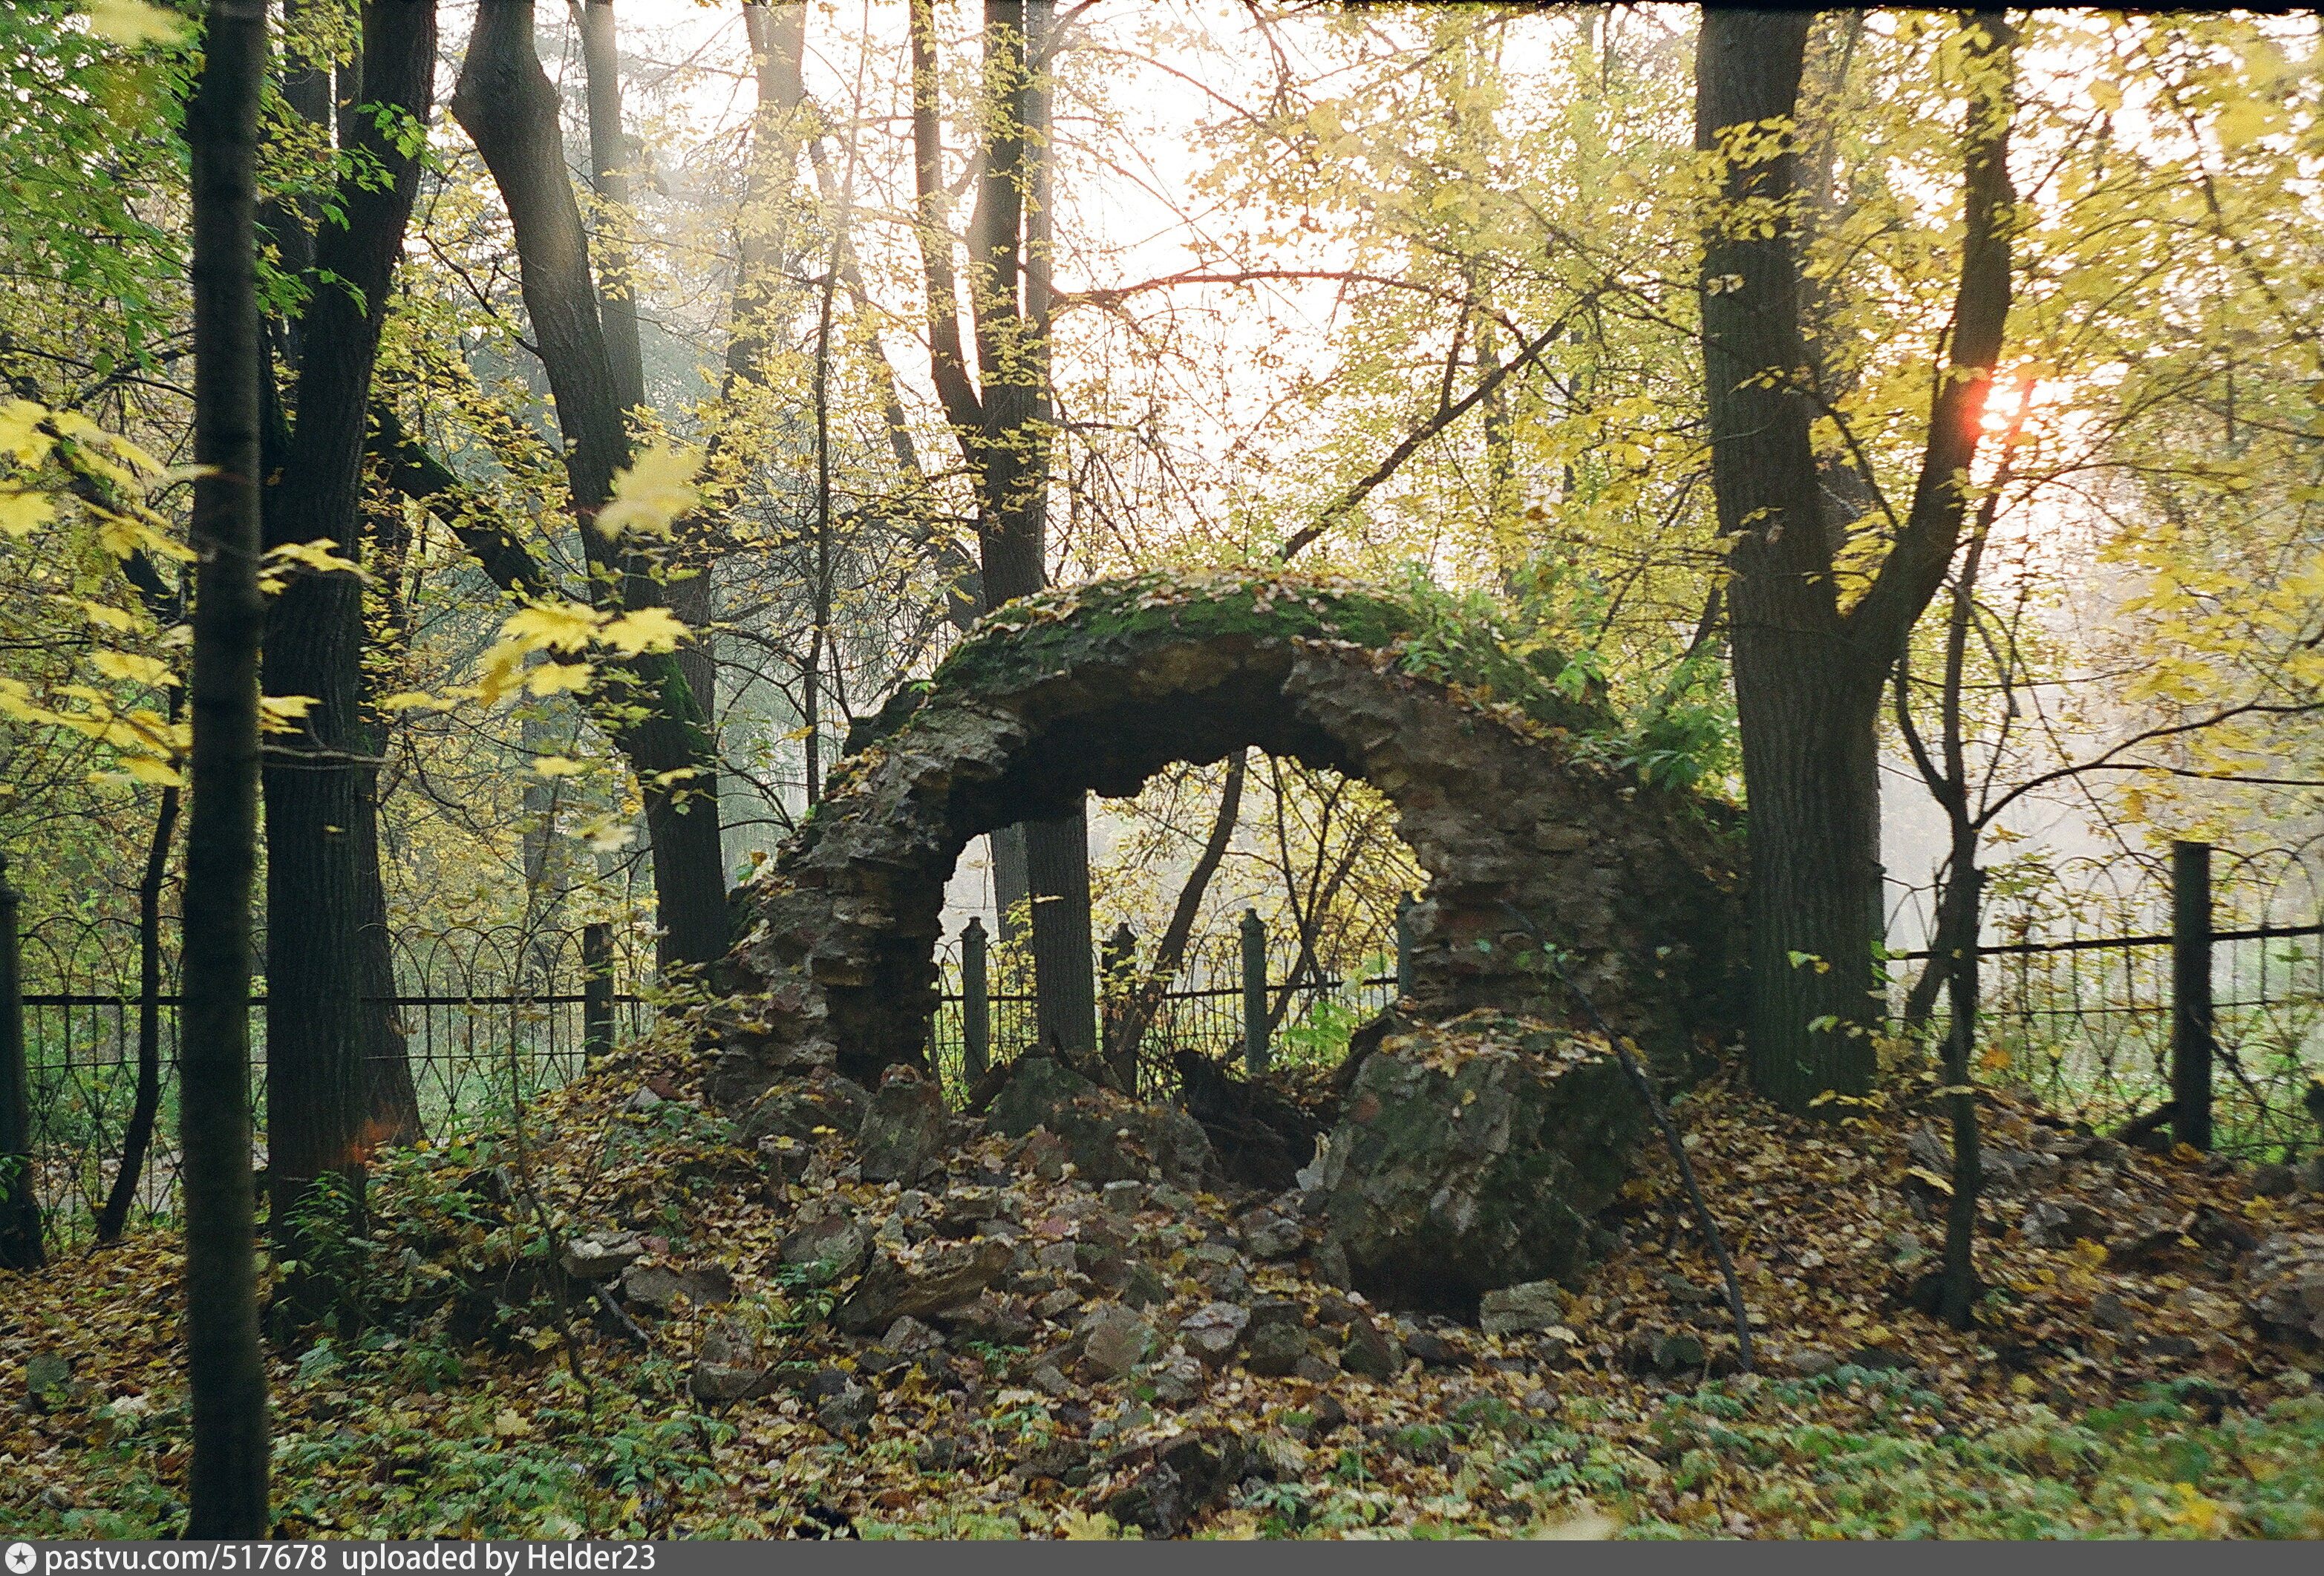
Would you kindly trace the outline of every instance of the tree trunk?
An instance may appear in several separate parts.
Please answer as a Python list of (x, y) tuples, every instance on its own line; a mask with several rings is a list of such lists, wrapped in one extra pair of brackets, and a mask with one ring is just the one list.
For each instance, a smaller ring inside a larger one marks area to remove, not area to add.
[(5, 855), (0, 855), (0, 1269), (26, 1271), (42, 1267), (46, 1262), (42, 1216), (36, 1192), (28, 1066), (22, 1013), (22, 978), (18, 936), (20, 896), (7, 881)]
[[(484, 0), (451, 106), (490, 169), (510, 215), (519, 253), (522, 294), (567, 448), (568, 481), (595, 599), (628, 611), (667, 603), (649, 558), (600, 534), (594, 522), (630, 452), (580, 216), (564, 165), (558, 97), (535, 52), (531, 0)], [(712, 964), (725, 954), (731, 940), (718, 824), (715, 749), (708, 723), (675, 656), (647, 656), (604, 668), (597, 714), (639, 778), (652, 851), (662, 967)]]
[[(312, 698), (301, 728), (266, 754), (268, 1009), (267, 1114), (271, 1230), (289, 1258), (314, 1263), (322, 1245), (297, 1240), (298, 1203), (320, 1177), (338, 1176), (347, 1199), (360, 1201), (364, 1165), (380, 1137), (372, 1125), (364, 937), (366, 886), (379, 883), (369, 761), (376, 740), (363, 710), (364, 586), (355, 573), (299, 573), (269, 607), (263, 675), (269, 694)], [(315, 246), (317, 274), (300, 327), (296, 416), (287, 458), (265, 499), (267, 547), (327, 538), (345, 554), (359, 551), (365, 428), (374, 360), (419, 176), (419, 164), (369, 113), (348, 114), (346, 146), (378, 162), (388, 181), (344, 177)], [(364, 75), (372, 101), (424, 124), (432, 103), (436, 29), (433, 3), (371, 0), (363, 12)], [(300, 1276), (293, 1295), (301, 1314), (319, 1317), (326, 1288)]]
[(1180, 893), (1172, 917), (1157, 945), (1150, 969), (1134, 988), (1123, 1011), (1117, 1054), (1125, 1067), (1134, 1071), (1138, 1048), (1181, 963), (1205, 893), (1231, 843), (1237, 825), (1248, 764), (1248, 751), (1238, 751), (1231, 758), (1213, 828)]
[[(1049, 107), (1044, 51), (1055, 23), (1050, 0), (986, 0), (983, 32), (983, 159), (971, 238), (970, 301), (981, 388), (968, 376), (959, 325), (950, 232), (944, 223), (939, 93), (932, 0), (912, 0), (911, 37), (916, 183), (934, 382), (974, 483), (983, 597), (987, 611), (1046, 585), (1046, 510), (1052, 413), (1049, 383), (1051, 302), (1047, 190)], [(1086, 801), (1063, 818), (1022, 824), (1026, 890), (1034, 900), (1033, 945), (1041, 1037), (1075, 1050), (1095, 1049), (1094, 963), (1087, 875)], [(1004, 837), (992, 842), (998, 891), (1009, 894), (1017, 885), (1012, 850)]]
[[(2006, 94), (1991, 99), (1989, 82), (1977, 86), (1965, 243), (1949, 372), (1932, 403), (1929, 440), (1912, 509), (1870, 590), (1844, 615), (1837, 602), (1830, 534), (1811, 438), (1810, 361), (1799, 327), (1800, 281), (1790, 217), (1798, 179), (1795, 152), (1723, 162), (1720, 206), (1706, 220), (1702, 303), (1705, 375), (1720, 530), (1735, 543), (1729, 557), (1734, 677), (1748, 805), (1751, 1002), (1747, 1028), (1754, 1082), (1787, 1110), (1806, 1111), (1821, 1095), (1868, 1093), (1876, 1070), (1871, 954), (1879, 902), (1877, 714), (1885, 677), (1950, 561), (1966, 502), (1962, 492), (2009, 300)], [(1714, 151), (1734, 128), (1794, 118), (1810, 15), (1705, 9), (1698, 47), (1696, 147)], [(1979, 18), (1988, 38), (2006, 56), (1998, 20)]]
[(211, 0), (199, 82), (189, 111), (196, 366), (196, 461), (209, 469), (196, 482), (189, 537), (198, 562), (192, 641), (190, 789), (183, 913), (180, 1102), (188, 1369), (192, 1417), (188, 1537), (258, 1539), (270, 1533), (267, 1394), (258, 1330), (248, 1033), (252, 887), (256, 854), (259, 654), (266, 612), (257, 582), (260, 534), (260, 317), (256, 300), (255, 168), (258, 111), (268, 53), (263, 0)]
[[(139, 1188), (160, 1104), (161, 971), (161, 903), (169, 853), (180, 808), (180, 790), (174, 786), (162, 788), (139, 896), (140, 991), (137, 1081), (131, 1116), (124, 1131), (115, 1178), (95, 1228), (97, 1241), (109, 1244), (120, 1239)], [(171, 710), (174, 722), (176, 695), (173, 690)]]

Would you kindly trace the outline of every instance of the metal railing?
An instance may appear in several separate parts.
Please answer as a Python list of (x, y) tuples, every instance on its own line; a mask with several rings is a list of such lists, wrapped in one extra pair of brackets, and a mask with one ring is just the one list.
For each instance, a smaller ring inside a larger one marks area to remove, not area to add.
[[(2000, 862), (1988, 877), (1978, 1042), (1979, 1078), (2024, 1089), (2057, 1112), (2103, 1128), (2152, 1114), (2167, 1101), (2172, 1134), (2206, 1149), (2269, 1157), (2314, 1143), (2318, 1133), (2302, 1101), (2310, 1079), (2324, 1073), (2324, 887), (2310, 851), (2278, 848), (2232, 853), (2182, 843), (2170, 855)], [(1947, 1018), (1941, 994), (1930, 1029), (1941, 1036)], [(1925, 950), (1891, 955), (1924, 962)]]
[[(433, 1138), (570, 1082), (581, 1073), (591, 1051), (643, 1029), (651, 1009), (642, 986), (650, 961), (650, 940), (618, 930), (601, 937), (589, 926), (548, 932), (510, 926), (466, 927), (393, 941), (397, 995), (364, 999), (391, 1009), (410, 1072), (423, 1127)], [(23, 928), (23, 1007), (32, 1149), (52, 1235), (95, 1213), (112, 1184), (136, 1083), (140, 1012), (136, 924), (129, 919), (51, 915)], [(180, 998), (175, 940), (163, 948), (162, 991), (154, 999), (161, 1051), (160, 1115), (138, 1192), (138, 1211), (148, 1218), (171, 1212), (177, 1182), (176, 1105)], [(263, 1164), (265, 999), (261, 980), (252, 1000), (253, 1112)]]

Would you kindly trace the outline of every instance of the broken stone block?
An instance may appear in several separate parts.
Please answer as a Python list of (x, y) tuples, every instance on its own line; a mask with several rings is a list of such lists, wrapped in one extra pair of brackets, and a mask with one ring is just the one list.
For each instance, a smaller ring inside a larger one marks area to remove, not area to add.
[(1243, 1308), (1231, 1303), (1213, 1301), (1190, 1313), (1179, 1325), (1178, 1337), (1186, 1352), (1212, 1369), (1222, 1367), (1230, 1359), (1240, 1343), (1250, 1317)]
[(853, 1290), (833, 1313), (835, 1321), (844, 1332), (859, 1334), (890, 1326), (899, 1316), (923, 1317), (973, 1301), (1005, 1272), (1013, 1250), (1009, 1244), (983, 1237), (967, 1242), (936, 1249), (908, 1263), (886, 1249), (876, 1255)]
[(1402, 1346), (1367, 1315), (1358, 1313), (1350, 1320), (1341, 1354), (1341, 1366), (1344, 1371), (1383, 1382), (1401, 1372), (1407, 1357)]
[(989, 1110), (991, 1130), (1017, 1138), (1044, 1128), (1063, 1143), (1079, 1178), (1096, 1185), (1119, 1181), (1162, 1181), (1195, 1188), (1213, 1166), (1210, 1143), (1199, 1124), (1180, 1111), (1133, 1102), (1089, 1081), (1054, 1058), (1046, 1055), (1020, 1057)]
[(1293, 1373), (1302, 1359), (1308, 1356), (1309, 1343), (1306, 1332), (1297, 1324), (1277, 1323), (1257, 1327), (1250, 1333), (1245, 1344), (1243, 1365), (1250, 1372), (1264, 1377), (1284, 1377)]
[(1646, 1119), (1616, 1059), (1565, 1034), (1529, 1030), (1508, 1044), (1453, 1036), (1440, 1046), (1422, 1034), (1366, 1057), (1349, 1089), (1323, 1166), (1329, 1237), (1344, 1253), (1352, 1285), (1380, 1303), (1471, 1316), (1483, 1293), (1509, 1285), (1568, 1276), (1588, 1262), (1591, 1221), (1616, 1195)]
[(1146, 1359), (1155, 1341), (1151, 1324), (1126, 1308), (1108, 1306), (1093, 1312), (1082, 1323), (1080, 1330), (1084, 1361), (1100, 1379), (1119, 1379)]
[(877, 1093), (872, 1096), (860, 1128), (862, 1175), (867, 1181), (896, 1181), (908, 1184), (918, 1178), (944, 1146), (947, 1114), (939, 1087), (911, 1066), (899, 1064), (887, 1069)]
[(1553, 1281), (1533, 1281), (1485, 1293), (1480, 1303), (1480, 1327), (1488, 1336), (1553, 1330), (1563, 1326), (1564, 1294)]
[(567, 1274), (579, 1280), (599, 1281), (614, 1279), (648, 1251), (646, 1246), (636, 1233), (592, 1233), (567, 1240), (559, 1262)]

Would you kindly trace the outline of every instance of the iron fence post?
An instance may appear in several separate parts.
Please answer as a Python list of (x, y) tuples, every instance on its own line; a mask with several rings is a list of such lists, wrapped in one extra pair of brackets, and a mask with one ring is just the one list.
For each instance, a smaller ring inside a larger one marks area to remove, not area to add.
[(973, 1090), (988, 1070), (990, 1053), (990, 1005), (987, 973), (987, 935), (980, 918), (972, 915), (962, 933), (964, 1083)]
[(1267, 999), (1266, 928), (1253, 909), (1247, 909), (1240, 925), (1246, 1072), (1256, 1077), (1268, 1070), (1269, 1055)]
[(604, 923), (586, 925), (582, 932), (584, 1055), (586, 1062), (611, 1053), (614, 1041), (613, 996), (610, 927)]
[(22, 1012), (22, 986), (17, 929), (20, 896), (8, 881), (5, 856), (0, 854), (0, 1268), (32, 1269), (45, 1263), (41, 1212), (33, 1184), (30, 1089)]
[(2173, 894), (2172, 958), (2173, 989), (2172, 1086), (2173, 1135), (2177, 1140), (2202, 1152), (2212, 1147), (2212, 1071), (2213, 1067), (2212, 926), (2209, 843), (2181, 841), (2173, 843)]
[(1413, 894), (1407, 891), (1400, 895), (1395, 913), (1396, 972), (1397, 993), (1399, 1000), (1410, 998), (1415, 991), (1414, 942), (1411, 915), (1416, 904)]

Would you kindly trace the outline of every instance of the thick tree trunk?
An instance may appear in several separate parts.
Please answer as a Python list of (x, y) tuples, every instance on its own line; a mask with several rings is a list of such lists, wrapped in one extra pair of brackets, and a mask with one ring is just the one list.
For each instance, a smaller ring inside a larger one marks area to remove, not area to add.
[(1734, 131), (1794, 118), (1810, 15), (1705, 9), (1698, 46), (1696, 147), (1725, 150), (1720, 206), (1705, 221), (1702, 309), (1705, 373), (1720, 529), (1730, 539), (1733, 669), (1749, 808), (1751, 1007), (1747, 1026), (1754, 1082), (1780, 1104), (1802, 1111), (1825, 1093), (1865, 1094), (1875, 1074), (1871, 955), (1879, 902), (1877, 714), (1884, 679), (1950, 560), (1966, 502), (1963, 489), (2008, 305), (2006, 33), (1996, 18), (1978, 19), (2003, 66), (1998, 97), (1989, 78), (1975, 83), (1968, 221), (1950, 363), (1932, 407), (1929, 442), (1911, 512), (1869, 591), (1843, 615), (1831, 574), (1833, 550), (1812, 440), (1811, 363), (1799, 325), (1800, 278), (1794, 249), (1797, 154), (1733, 144)]
[(186, 122), (190, 153), (196, 371), (196, 461), (209, 469), (196, 482), (189, 538), (198, 561), (192, 641), (190, 790), (183, 914), (180, 1101), (187, 1344), (192, 1423), (187, 1536), (262, 1539), (270, 1532), (267, 1395), (258, 1329), (248, 1032), (252, 888), (256, 854), (259, 656), (266, 610), (256, 583), (260, 538), (260, 316), (256, 301), (255, 165), (258, 111), (268, 52), (264, 0), (211, 0), (204, 41), (204, 68)]
[[(1734, 677), (1749, 804), (1751, 1008), (1748, 1024), (1755, 1078), (1764, 1092), (1795, 1111), (1826, 1090), (1858, 1096), (1870, 1089), (1875, 1058), (1863, 1028), (1868, 1015), (1873, 867), (1878, 856), (1864, 795), (1877, 792), (1875, 713), (1885, 668), (1867, 668), (1848, 640), (1828, 576), (1830, 556), (1810, 429), (1815, 411), (1794, 381), (1806, 361), (1797, 320), (1798, 276), (1790, 232), (1797, 156), (1787, 151), (1757, 163), (1738, 157), (1724, 170), (1723, 206), (1707, 225), (1703, 305), (1704, 357), (1720, 531), (1735, 539), (1729, 598), (1733, 628)], [(1704, 12), (1699, 47), (1697, 149), (1716, 150), (1728, 128), (1794, 116), (1810, 14)]]
[[(451, 106), (491, 171), (510, 215), (519, 254), (523, 298), (567, 446), (567, 477), (596, 598), (628, 611), (668, 603), (648, 558), (606, 539), (593, 523), (630, 451), (580, 215), (564, 164), (557, 95), (535, 52), (531, 0), (484, 0)], [(608, 670), (598, 714), (639, 778), (653, 856), (661, 966), (707, 965), (724, 956), (731, 942), (718, 823), (715, 750), (709, 725), (676, 658), (647, 656)]]
[[(304, 572), (273, 600), (268, 613), (263, 677), (268, 694), (311, 697), (302, 727), (268, 753), (264, 773), (268, 862), (268, 1132), (271, 1230), (288, 1256), (312, 1262), (318, 1245), (296, 1240), (297, 1204), (321, 1176), (338, 1176), (349, 1200), (360, 1200), (364, 1164), (381, 1137), (372, 1124), (364, 936), (367, 889), (379, 886), (369, 759), (376, 739), (363, 712), (364, 585), (355, 574)], [(337, 191), (337, 220), (325, 222), (315, 240), (317, 277), (301, 322), (296, 419), (285, 463), (265, 499), (267, 546), (327, 539), (344, 554), (359, 551), (365, 429), (374, 365), (420, 168), (370, 114), (350, 113), (347, 143), (388, 173), (385, 184), (348, 176)], [(371, 100), (424, 124), (432, 103), (436, 32), (433, 0), (371, 0), (364, 11), (364, 71)], [(298, 1299), (305, 1314), (323, 1311), (303, 1290)]]

